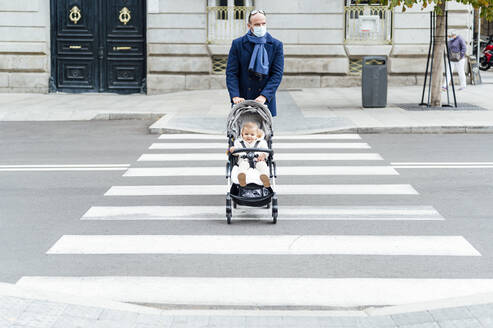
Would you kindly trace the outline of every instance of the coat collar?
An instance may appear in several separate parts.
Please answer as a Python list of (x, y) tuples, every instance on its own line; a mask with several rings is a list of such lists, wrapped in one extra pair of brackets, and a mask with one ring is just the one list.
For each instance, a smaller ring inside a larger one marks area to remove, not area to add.
[[(266, 43), (270, 43), (271, 44), (273, 43), (273, 39), (271, 35), (267, 32), (266, 35)], [(242, 38), (242, 42), (245, 43), (249, 42), (247, 36), (246, 38), (246, 33)]]

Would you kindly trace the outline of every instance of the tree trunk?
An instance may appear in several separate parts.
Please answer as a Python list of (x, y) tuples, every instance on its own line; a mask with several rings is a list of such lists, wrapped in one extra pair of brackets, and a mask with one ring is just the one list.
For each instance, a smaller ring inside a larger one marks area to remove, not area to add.
[(442, 79), (443, 75), (444, 63), (443, 57), (445, 48), (445, 9), (447, 1), (443, 1), (439, 6), (441, 9), (441, 15), (437, 15), (436, 19), (435, 42), (433, 50), (434, 51), (433, 60), (432, 70), (433, 74), (431, 82), (431, 106), (441, 106), (441, 87)]

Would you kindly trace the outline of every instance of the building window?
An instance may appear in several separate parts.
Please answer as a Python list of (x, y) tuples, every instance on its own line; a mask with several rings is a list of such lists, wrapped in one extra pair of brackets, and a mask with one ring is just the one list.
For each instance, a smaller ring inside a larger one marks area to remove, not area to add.
[(345, 43), (386, 44), (392, 43), (392, 11), (385, 5), (381, 5), (374, 0), (361, 1), (351, 0), (346, 0), (345, 15)]
[(208, 20), (207, 24), (208, 32), (208, 43), (229, 43), (234, 39), (246, 33), (247, 29), (247, 20), (249, 12), (254, 9), (254, 0), (208, 0), (207, 16)]

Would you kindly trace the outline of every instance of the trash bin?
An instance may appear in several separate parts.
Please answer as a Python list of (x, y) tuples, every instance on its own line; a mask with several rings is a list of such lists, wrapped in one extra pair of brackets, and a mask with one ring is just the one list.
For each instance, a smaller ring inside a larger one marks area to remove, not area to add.
[(387, 90), (388, 86), (387, 75), (387, 58), (382, 56), (368, 56), (363, 58), (362, 79), (362, 104), (364, 108), (379, 107), (386, 107), (387, 103)]

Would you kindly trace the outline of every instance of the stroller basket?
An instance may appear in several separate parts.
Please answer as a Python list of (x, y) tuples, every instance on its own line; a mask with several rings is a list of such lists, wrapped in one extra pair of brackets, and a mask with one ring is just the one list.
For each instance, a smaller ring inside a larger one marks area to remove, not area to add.
[(249, 184), (245, 187), (241, 187), (235, 184), (234, 184), (230, 190), (230, 194), (232, 198), (236, 204), (240, 205), (256, 207), (260, 207), (265, 206), (271, 202), (271, 199), (274, 193), (271, 187), (267, 188), (253, 184)]

